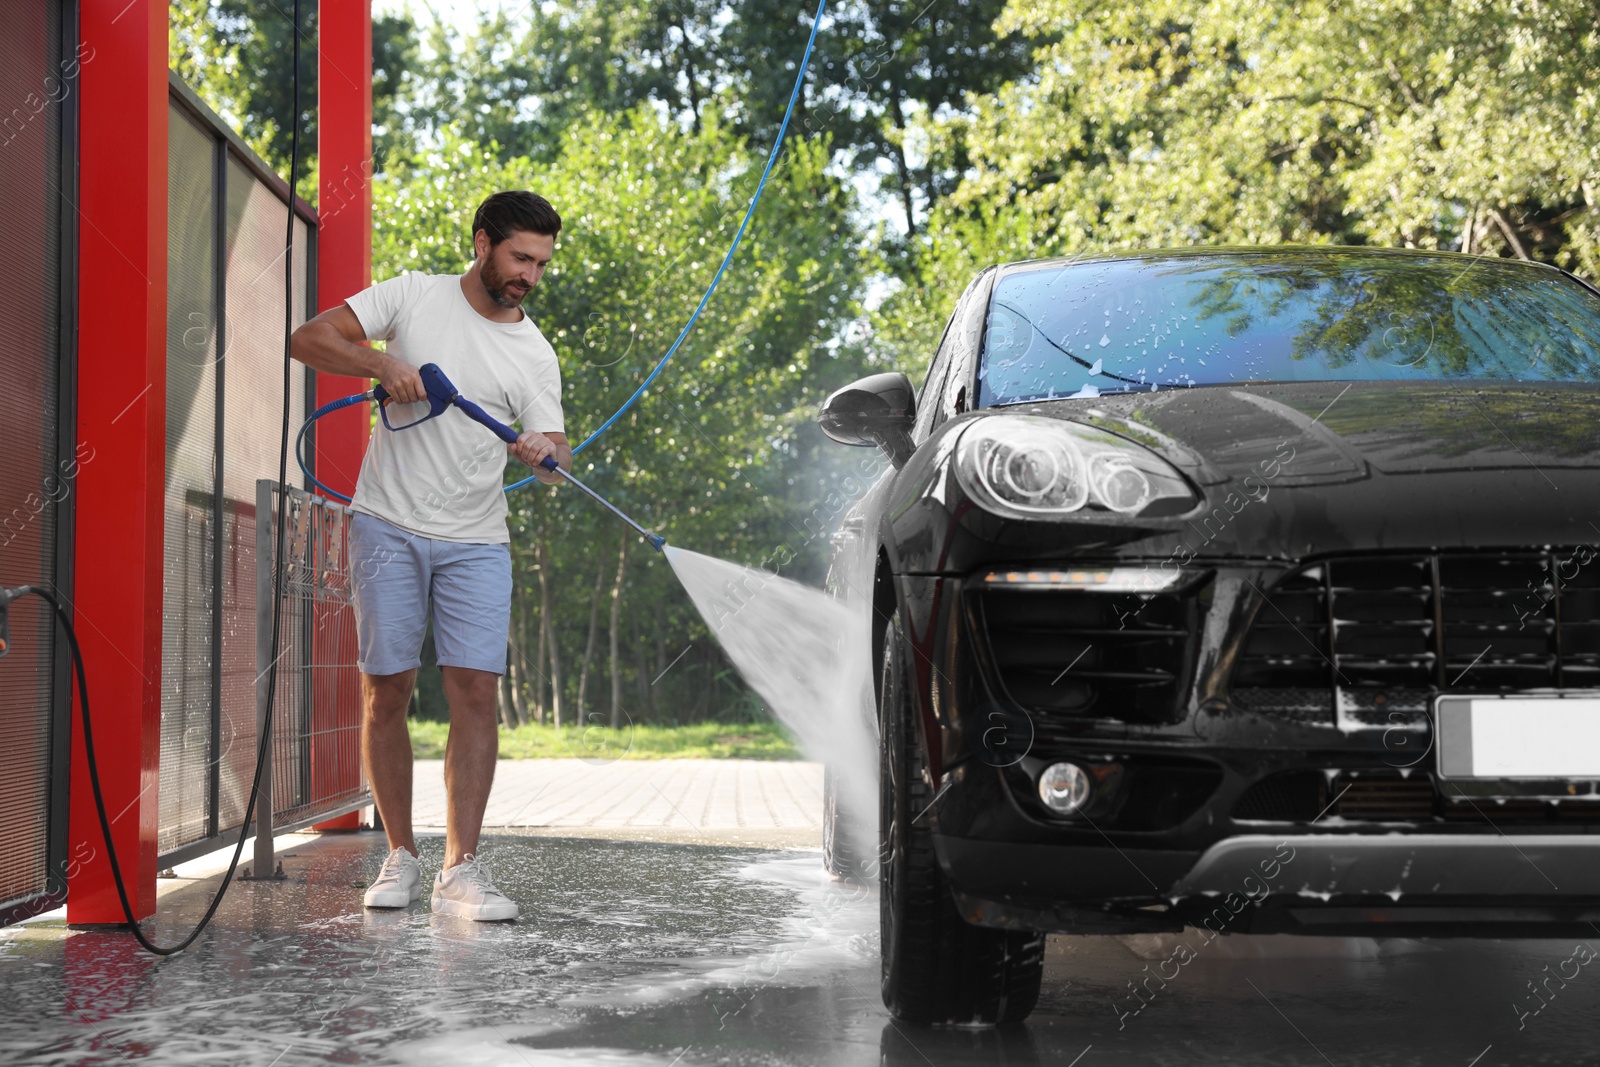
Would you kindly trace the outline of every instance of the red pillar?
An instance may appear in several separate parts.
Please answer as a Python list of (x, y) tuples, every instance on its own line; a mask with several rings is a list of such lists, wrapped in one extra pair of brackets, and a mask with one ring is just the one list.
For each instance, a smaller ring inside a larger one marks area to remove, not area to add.
[[(163, 500), (166, 376), (168, 98), (166, 0), (81, 0), (80, 21), (83, 60), (79, 82), (78, 308), (78, 433), (82, 450), (93, 449), (94, 460), (83, 464), (77, 479), (74, 619), (90, 681), (97, 760), (120, 869), (138, 918), (154, 912), (158, 815), (163, 556)], [(68, 855), (81, 843), (94, 850), (69, 885), (68, 920), (73, 923), (123, 922), (90, 789), (82, 736), (74, 715)]]
[[(319, 6), (319, 178), (317, 266), (317, 312), (333, 308), (371, 283), (371, 180), (373, 173), (371, 103), (372, 61), (370, 0), (322, 0)], [(346, 495), (352, 495), (370, 434), (368, 407), (359, 405), (320, 419), (316, 429), (316, 474), (325, 485)], [(347, 776), (359, 776), (359, 754), (349, 748), (349, 731), (337, 732), (332, 727), (360, 721), (359, 708), (349, 707), (349, 694), (333, 684), (319, 690), (314, 711), (321, 741), (312, 754), (312, 772), (320, 790), (329, 792)], [(366, 390), (370, 383), (356, 378), (318, 374), (316, 391), (318, 404)], [(317, 626), (319, 662), (352, 662), (354, 648), (323, 647), (328, 631)], [(352, 829), (360, 823), (358, 812), (317, 825), (316, 829)]]
[[(319, 178), (317, 270), (317, 312), (334, 307), (371, 284), (371, 178), (373, 173), (371, 103), (372, 60), (370, 0), (323, 0), (319, 8)], [(353, 492), (369, 434), (368, 410), (360, 405), (319, 420), (316, 430), (316, 470), (319, 480), (347, 496)], [(362, 379), (318, 374), (317, 399), (319, 404), (365, 390), (370, 384)]]

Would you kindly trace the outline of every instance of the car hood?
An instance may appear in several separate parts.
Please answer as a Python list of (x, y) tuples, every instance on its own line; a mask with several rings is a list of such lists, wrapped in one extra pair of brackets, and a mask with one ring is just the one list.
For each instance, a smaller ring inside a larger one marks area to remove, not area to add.
[[(983, 562), (1059, 558), (1084, 554), (1229, 556), (1300, 558), (1326, 552), (1514, 547), (1600, 542), (1600, 387), (1567, 383), (1313, 382), (1239, 384), (1011, 405), (968, 413), (942, 427), (897, 476), (888, 518), (890, 541), (907, 550), (904, 570), (948, 571)], [(984, 512), (962, 494), (951, 470), (956, 437), (967, 420), (1010, 414), (1040, 415), (1091, 424), (1137, 442), (1165, 457), (1199, 489), (1202, 500), (1191, 514), (1174, 519), (1007, 519)]]
[(1283, 484), (1324, 484), (1368, 476), (1373, 470), (1386, 474), (1421, 474), (1440, 471), (1564, 468), (1600, 469), (1600, 387), (1571, 384), (1352, 382), (1313, 382), (1215, 386), (1013, 406), (991, 410), (1035, 413), (1087, 422), (1141, 440), (1188, 470), (1203, 484), (1248, 474), (1282, 442), (1289, 442), (1298, 455)]

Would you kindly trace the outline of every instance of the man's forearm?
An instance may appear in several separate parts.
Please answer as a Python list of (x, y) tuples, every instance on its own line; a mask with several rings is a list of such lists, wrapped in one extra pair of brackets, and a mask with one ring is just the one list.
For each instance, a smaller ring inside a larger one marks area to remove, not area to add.
[[(572, 454), (570, 442), (564, 438), (552, 441), (556, 447), (555, 457), (560, 468), (566, 471), (570, 472), (572, 465)], [(558, 484), (565, 480), (562, 476), (541, 466), (537, 466), (532, 469), (538, 480), (546, 484)]]
[(349, 341), (329, 322), (310, 321), (296, 330), (291, 339), (291, 355), (297, 360), (319, 372), (363, 378), (380, 377), (385, 354), (368, 346)]

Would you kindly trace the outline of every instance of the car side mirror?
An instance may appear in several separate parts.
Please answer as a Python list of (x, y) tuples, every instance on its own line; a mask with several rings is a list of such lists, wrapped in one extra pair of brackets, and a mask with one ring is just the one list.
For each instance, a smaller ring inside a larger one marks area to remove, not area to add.
[(875, 445), (883, 450), (895, 467), (903, 466), (915, 450), (911, 438), (911, 430), (916, 417), (916, 398), (914, 388), (905, 374), (898, 372), (886, 372), (862, 378), (832, 393), (821, 405), (817, 421), (824, 433), (835, 442), (853, 446)]

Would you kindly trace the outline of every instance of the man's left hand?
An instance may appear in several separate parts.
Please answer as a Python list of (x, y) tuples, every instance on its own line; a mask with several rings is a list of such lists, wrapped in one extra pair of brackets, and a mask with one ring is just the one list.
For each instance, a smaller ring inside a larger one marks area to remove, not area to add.
[(556, 454), (556, 445), (548, 436), (536, 431), (526, 431), (521, 434), (515, 443), (506, 445), (509, 453), (531, 467), (537, 467), (545, 458)]
[(565, 479), (558, 474), (538, 464), (544, 459), (553, 456), (562, 469), (571, 470), (571, 448), (564, 433), (554, 432), (547, 434), (534, 431), (523, 432), (515, 444), (508, 444), (508, 453), (532, 467), (537, 480), (545, 484), (558, 484)]

